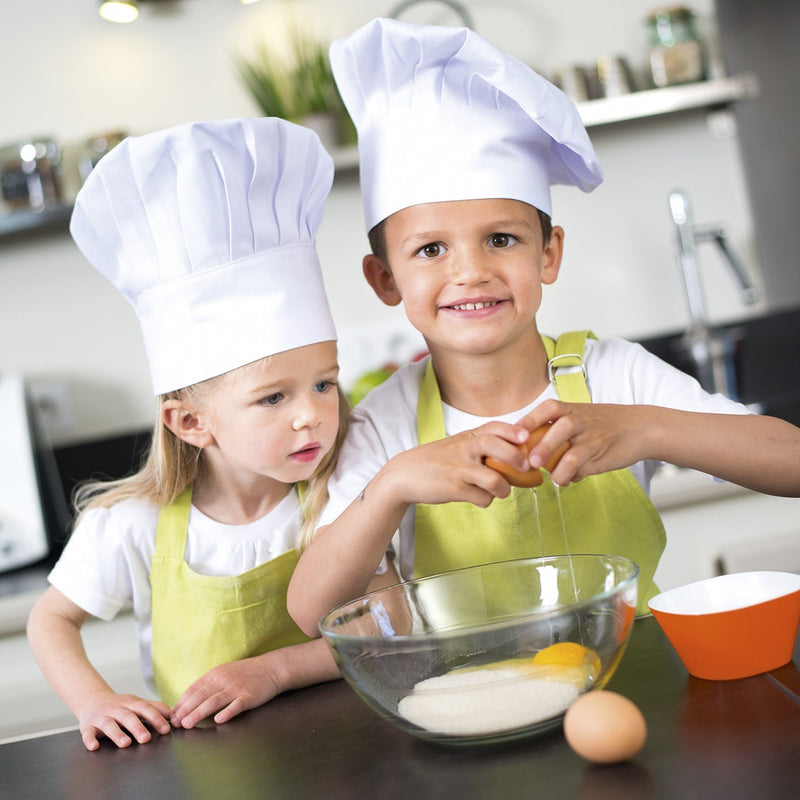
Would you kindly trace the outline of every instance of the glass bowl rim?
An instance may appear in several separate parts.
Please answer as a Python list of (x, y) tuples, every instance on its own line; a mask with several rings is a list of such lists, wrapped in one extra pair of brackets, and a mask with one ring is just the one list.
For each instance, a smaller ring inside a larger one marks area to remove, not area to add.
[[(541, 619), (575, 611), (617, 593), (624, 584), (638, 581), (639, 565), (629, 557), (613, 554), (591, 553), (579, 553), (517, 558), (478, 564), (398, 582), (372, 591), (337, 605), (321, 617), (318, 626), (321, 635), (329, 641), (355, 639), (365, 642), (374, 641), (386, 641), (399, 642), (425, 638), (418, 633), (400, 634), (389, 637), (378, 635), (356, 635), (337, 632), (328, 625), (350, 606), (369, 607), (369, 601), (379, 595), (397, 591), (401, 587), (422, 584), (443, 577), (478, 571), (482, 568), (534, 562), (543, 566), (549, 562), (579, 559), (601, 559), (616, 562), (627, 567), (630, 573), (617, 580), (613, 586), (576, 603), (528, 613), (468, 626), (471, 634), (501, 627), (515, 625), (534, 617)], [(426, 635), (440, 639), (464, 635), (465, 629), (459, 628), (450, 630), (444, 629)]]

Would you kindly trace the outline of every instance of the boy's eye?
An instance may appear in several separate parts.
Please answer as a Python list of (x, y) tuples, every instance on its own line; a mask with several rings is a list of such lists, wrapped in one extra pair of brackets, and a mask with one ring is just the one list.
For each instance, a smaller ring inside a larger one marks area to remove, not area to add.
[(440, 255), (443, 251), (443, 247), (438, 243), (429, 243), (422, 247), (418, 252), (418, 254), (426, 258), (434, 258)]
[(335, 385), (335, 381), (329, 380), (321, 380), (315, 384), (314, 389), (317, 392), (321, 393), (325, 393), (331, 389), (331, 387)]
[(491, 246), (495, 248), (504, 248), (508, 247), (516, 241), (515, 237), (508, 234), (500, 233), (496, 233), (491, 236), (490, 241)]
[(260, 401), (262, 405), (269, 406), (273, 406), (279, 403), (283, 396), (281, 393), (275, 393), (265, 397)]

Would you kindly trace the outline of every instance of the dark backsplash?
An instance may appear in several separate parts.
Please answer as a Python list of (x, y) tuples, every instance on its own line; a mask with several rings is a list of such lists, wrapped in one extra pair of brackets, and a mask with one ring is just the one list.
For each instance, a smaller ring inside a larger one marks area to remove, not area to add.
[[(800, 371), (797, 352), (800, 348), (800, 310), (793, 310), (766, 317), (743, 321), (714, 329), (720, 332), (729, 332), (736, 343), (734, 361), (738, 399), (745, 404), (758, 404), (762, 413), (782, 418), (800, 427)], [(694, 374), (693, 365), (680, 344), (683, 332), (674, 333), (643, 340), (639, 342), (650, 351), (687, 373)]]
[[(115, 479), (123, 477), (138, 469), (148, 449), (151, 437), (150, 431), (141, 431), (133, 433), (58, 447), (54, 449), (55, 459), (63, 488), (64, 496), (70, 504), (70, 512), (74, 511), (71, 503), (74, 490), (78, 484), (91, 479)], [(53, 542), (54, 556), (63, 549), (64, 541), (60, 541), (61, 537), (56, 535)]]

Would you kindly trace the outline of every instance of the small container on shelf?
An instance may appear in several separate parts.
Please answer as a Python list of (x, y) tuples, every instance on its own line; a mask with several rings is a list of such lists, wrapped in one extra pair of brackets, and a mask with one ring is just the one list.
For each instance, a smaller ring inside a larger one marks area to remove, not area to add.
[(616, 97), (630, 93), (637, 90), (632, 70), (626, 58), (615, 55), (602, 55), (597, 58), (595, 71), (599, 97)]
[(671, 6), (656, 9), (647, 17), (646, 21), (649, 37), (649, 60), (652, 79), (654, 87), (663, 87), (699, 81), (705, 79), (705, 57), (703, 45), (695, 27), (695, 14), (686, 6)]
[(31, 138), (0, 147), (0, 195), (2, 199), (0, 210), (3, 214), (19, 210), (30, 210), (38, 212), (61, 205), (61, 147), (52, 137), (31, 137)]
[(573, 102), (578, 103), (587, 101), (592, 99), (592, 92), (587, 72), (583, 66), (574, 64), (556, 69), (553, 74), (553, 83), (565, 93)]
[(91, 171), (102, 157), (125, 138), (128, 134), (123, 131), (111, 131), (89, 137), (82, 145), (78, 166), (81, 182), (85, 181)]

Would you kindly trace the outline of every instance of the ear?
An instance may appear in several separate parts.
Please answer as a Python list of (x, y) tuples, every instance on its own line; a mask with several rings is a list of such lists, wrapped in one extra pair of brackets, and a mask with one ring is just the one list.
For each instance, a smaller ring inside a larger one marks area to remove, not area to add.
[(161, 409), (161, 418), (164, 425), (177, 437), (190, 444), (202, 449), (208, 447), (214, 440), (211, 432), (208, 428), (204, 416), (188, 409), (181, 400), (165, 400)]
[(363, 273), (367, 281), (381, 301), (390, 306), (397, 306), (402, 300), (390, 270), (383, 260), (371, 253), (363, 257), (362, 266)]
[(550, 238), (544, 248), (542, 263), (541, 283), (548, 285), (553, 284), (556, 280), (558, 276), (563, 255), (564, 237), (564, 229), (560, 226), (553, 226)]

